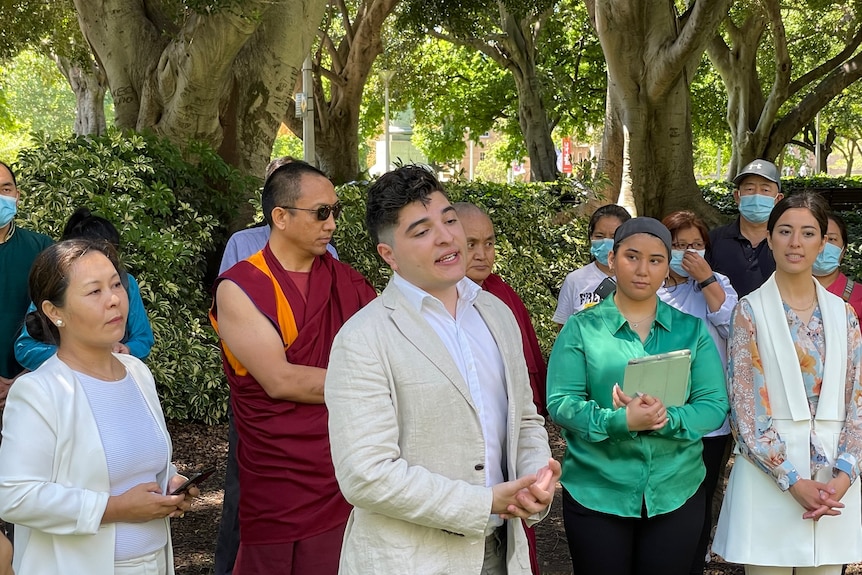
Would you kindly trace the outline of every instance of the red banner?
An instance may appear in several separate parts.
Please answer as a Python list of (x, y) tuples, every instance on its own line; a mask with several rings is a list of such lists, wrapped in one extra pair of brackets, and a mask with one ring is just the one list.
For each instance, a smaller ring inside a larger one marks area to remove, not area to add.
[(572, 157), (572, 143), (570, 137), (564, 137), (562, 140), (562, 172), (565, 174), (571, 174), (573, 170)]

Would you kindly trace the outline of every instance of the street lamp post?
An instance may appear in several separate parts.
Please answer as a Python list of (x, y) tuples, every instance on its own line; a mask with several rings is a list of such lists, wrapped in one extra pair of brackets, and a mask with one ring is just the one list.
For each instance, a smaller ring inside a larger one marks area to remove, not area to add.
[(820, 173), (821, 161), (820, 131), (820, 112), (818, 111), (816, 115), (815, 128), (815, 168), (813, 172), (815, 174)]
[(314, 166), (317, 166), (315, 150), (314, 115), (314, 94), (311, 56), (309, 54), (306, 58), (303, 64), (302, 71), (304, 99), (306, 106), (303, 116), (303, 157), (304, 161)]
[(393, 70), (381, 70), (379, 73), (380, 77), (384, 84), (384, 136), (385, 140), (384, 145), (384, 173), (390, 170), (390, 127), (389, 104), (389, 83), (394, 74)]

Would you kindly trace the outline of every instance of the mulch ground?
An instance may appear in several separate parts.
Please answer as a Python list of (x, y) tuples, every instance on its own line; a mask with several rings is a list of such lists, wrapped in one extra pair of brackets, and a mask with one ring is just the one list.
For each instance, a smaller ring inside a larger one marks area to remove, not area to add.
[[(227, 449), (227, 425), (213, 426), (169, 423), (174, 447), (174, 459), (181, 473), (190, 473), (210, 465), (216, 465), (219, 471), (201, 486), (202, 496), (194, 503), (193, 512), (172, 520), (173, 543), (177, 575), (210, 575), (213, 571), (213, 556), (219, 521), (223, 494), (222, 490)], [(572, 571), (562, 518), (560, 490), (558, 485), (557, 495), (549, 516), (537, 526), (537, 538), (540, 563), (543, 575), (571, 575)], [(713, 555), (713, 561), (709, 563), (704, 575), (742, 575), (743, 570), (739, 565), (728, 564)], [(564, 444), (555, 426), (549, 423), (548, 428), (554, 456), (561, 461), (564, 449)], [(847, 569), (847, 574), (862, 575), (862, 564), (856, 564)]]

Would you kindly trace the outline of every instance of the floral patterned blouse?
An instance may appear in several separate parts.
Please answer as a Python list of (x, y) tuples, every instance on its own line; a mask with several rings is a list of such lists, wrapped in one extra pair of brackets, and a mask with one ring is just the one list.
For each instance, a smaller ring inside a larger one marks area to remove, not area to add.
[[(759, 467), (771, 475), (782, 490), (788, 490), (800, 477), (792, 462), (786, 460), (786, 445), (773, 426), (770, 404), (756, 341), (756, 328), (750, 303), (743, 299), (734, 311), (728, 350), (728, 392), (731, 408), (731, 422), (741, 452)], [(851, 307), (847, 306), (848, 328), (847, 372), (845, 385), (846, 421), (839, 438), (838, 453), (833, 472), (845, 471), (854, 482), (860, 471), (859, 464), (862, 459), (862, 388), (860, 384), (862, 353), (862, 339), (857, 318)], [(818, 404), (825, 351), (825, 339), (820, 306), (816, 306), (810, 321), (806, 325), (790, 307), (783, 304), (790, 332), (800, 364), (811, 416), (815, 415)], [(812, 431), (811, 458), (811, 476), (828, 464), (828, 459)]]

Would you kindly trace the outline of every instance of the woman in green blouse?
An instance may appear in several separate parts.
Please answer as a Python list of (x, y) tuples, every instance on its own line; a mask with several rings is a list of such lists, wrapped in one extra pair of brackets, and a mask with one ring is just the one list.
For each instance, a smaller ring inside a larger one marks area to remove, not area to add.
[[(656, 219), (641, 217), (630, 220), (617, 229), (609, 264), (618, 279), (616, 293), (599, 304), (571, 317), (562, 329), (550, 357), (548, 373), (548, 412), (561, 427), (568, 446), (562, 472), (564, 521), (575, 573), (685, 575), (691, 566), (702, 524), (705, 497), (701, 487), (705, 472), (701, 456), (701, 436), (720, 426), (728, 411), (723, 367), (714, 343), (702, 321), (662, 302), (655, 294), (668, 275), (672, 235)], [(684, 349), (691, 351), (690, 381), (686, 400), (682, 406), (665, 406), (660, 399), (646, 395), (628, 396), (621, 391), (625, 367), (630, 359)]]

